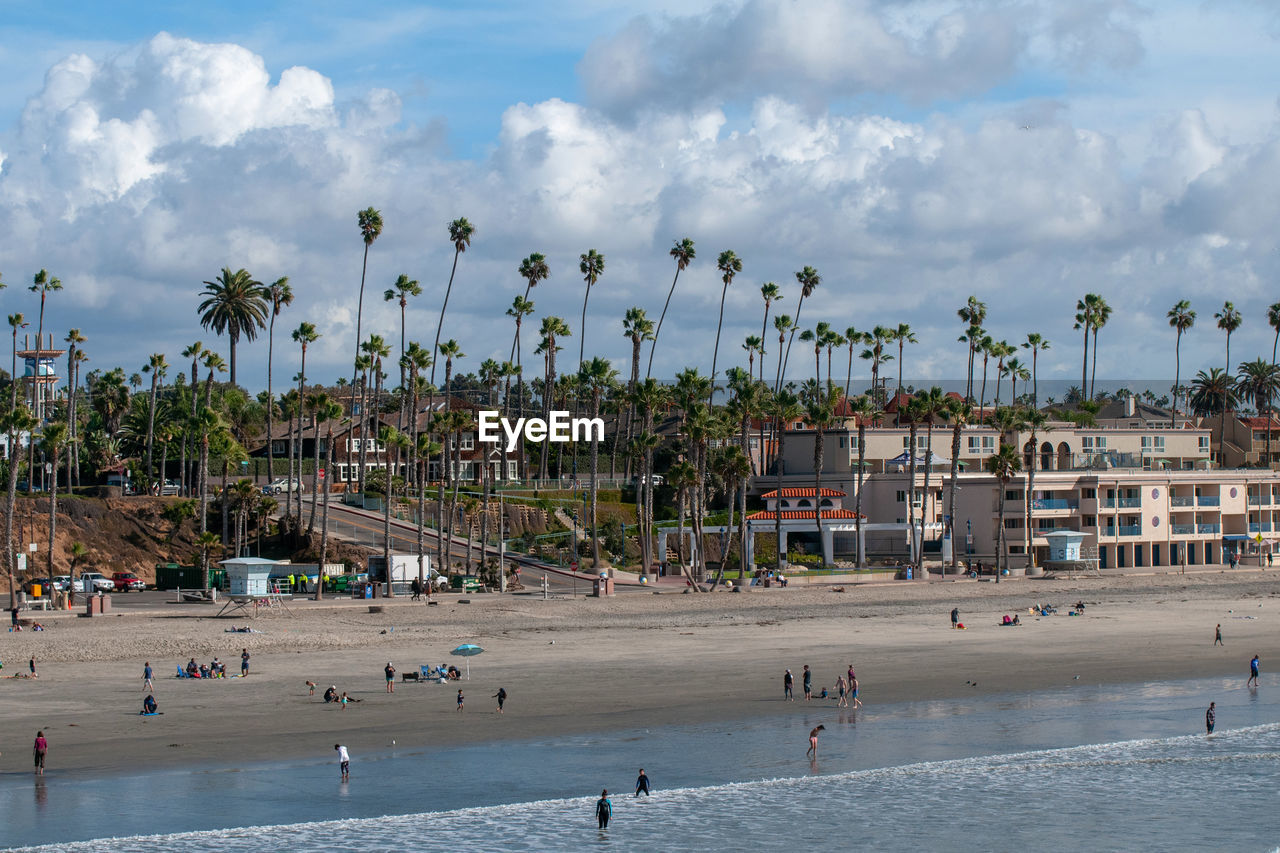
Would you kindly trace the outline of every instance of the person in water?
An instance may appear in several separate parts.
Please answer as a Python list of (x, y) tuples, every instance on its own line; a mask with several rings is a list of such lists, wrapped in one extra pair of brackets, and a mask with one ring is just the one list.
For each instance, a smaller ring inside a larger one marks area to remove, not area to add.
[(596, 802), (595, 811), (598, 822), (598, 828), (602, 830), (607, 829), (611, 817), (612, 809), (611, 802), (608, 798), (608, 794), (607, 789), (603, 790), (600, 799)]
[(817, 754), (818, 734), (826, 729), (824, 725), (820, 724), (810, 731), (809, 736), (809, 747), (806, 753), (807, 756), (811, 754), (816, 761)]
[(636, 786), (635, 796), (638, 797), (642, 791), (646, 797), (650, 796), (650, 781), (643, 768), (640, 768)]

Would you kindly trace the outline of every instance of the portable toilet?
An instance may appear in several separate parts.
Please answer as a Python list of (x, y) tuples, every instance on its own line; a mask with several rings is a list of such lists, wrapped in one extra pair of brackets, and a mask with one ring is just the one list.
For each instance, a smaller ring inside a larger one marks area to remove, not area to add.
[(246, 558), (226, 559), (219, 564), (226, 570), (230, 595), (267, 595), (270, 590), (269, 578), (273, 570), (277, 565), (277, 561), (261, 558)]

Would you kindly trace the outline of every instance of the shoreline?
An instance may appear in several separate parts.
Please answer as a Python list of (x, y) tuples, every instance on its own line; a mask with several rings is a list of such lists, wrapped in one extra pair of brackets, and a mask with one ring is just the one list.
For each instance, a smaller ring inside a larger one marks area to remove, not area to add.
[[(1280, 574), (1081, 578), (1038, 583), (890, 585), (836, 591), (798, 588), (725, 595), (628, 595), (610, 599), (551, 600), (474, 596), (472, 605), (391, 603), (381, 615), (340, 604), (280, 617), (234, 621), (150, 611), (101, 620), (52, 620), (46, 633), (5, 634), (0, 654), (10, 672), (34, 649), (42, 678), (0, 680), (0, 711), (10, 723), (0, 738), (0, 777), (29, 776), (29, 740), (40, 727), (50, 739), (50, 777), (79, 778), (130, 771), (236, 767), (236, 756), (251, 756), (254, 763), (328, 757), (323, 748), (339, 740), (366, 754), (391, 745), (412, 749), (724, 721), (726, 725), (767, 714), (813, 712), (814, 705), (781, 702), (783, 668), (799, 673), (804, 662), (814, 666), (816, 690), (831, 685), (852, 661), (865, 703), (886, 703), (1065, 688), (1072, 683), (1123, 684), (1238, 675), (1243, 686), (1249, 657), (1260, 653), (1264, 672), (1280, 651), (1267, 601), (1280, 595)], [(471, 661), (471, 680), (443, 685), (396, 682), (394, 696), (386, 695), (381, 668), (390, 659), (399, 671), (449, 661), (447, 650), (461, 642), (479, 642), (487, 651)], [(242, 645), (252, 653), (250, 678), (192, 682), (171, 677), (176, 662), (217, 656), (234, 665)], [(142, 659), (152, 660), (162, 717), (140, 718)], [(344, 711), (319, 701), (328, 683), (363, 700)], [(1028, 617), (1026, 610), (1038, 597), (1064, 608), (1058, 616)], [(491, 696), (502, 685), (510, 695), (505, 716), (494, 715)], [(1020, 612), (1024, 626), (1004, 629), (996, 624), (1003, 613)], [(951, 631), (948, 613), (956, 605), (970, 630)], [(247, 623), (267, 634), (224, 634), (225, 627)], [(1089, 605), (1081, 618), (1064, 615), (1078, 597)], [(1213, 627), (1222, 622), (1227, 647), (1212, 647)], [(457, 686), (467, 694), (466, 713), (453, 711)], [(306, 678), (319, 684), (315, 697), (307, 697)]]

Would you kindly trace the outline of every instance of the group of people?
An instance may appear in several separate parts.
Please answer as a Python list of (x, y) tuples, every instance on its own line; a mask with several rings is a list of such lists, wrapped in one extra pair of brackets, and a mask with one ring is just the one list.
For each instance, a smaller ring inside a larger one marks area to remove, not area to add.
[[(336, 686), (332, 685), (323, 693), (323, 699), (326, 704), (334, 703), (339, 705), (344, 711), (349, 703), (363, 701), (352, 697), (346, 692), (338, 693)], [(311, 691), (314, 692), (314, 687)]]
[[(600, 831), (607, 829), (612, 816), (612, 803), (609, 797), (608, 790), (604, 789), (595, 804), (594, 811)], [(651, 782), (644, 769), (640, 767), (636, 784), (635, 797), (638, 798), (642, 792), (647, 797), (651, 795)]]
[(194, 658), (191, 658), (185, 668), (186, 677), (195, 678), (226, 678), (226, 669), (225, 664), (216, 657), (208, 664), (197, 664)]
[[(847, 669), (847, 681), (845, 675), (840, 675), (830, 692), (824, 686), (816, 697), (813, 691), (813, 675), (809, 665), (803, 665), (802, 674), (802, 688), (805, 701), (834, 698), (838, 700), (837, 707), (848, 707), (859, 708), (863, 704), (858, 697), (859, 685), (852, 663)], [(794, 676), (790, 668), (784, 671), (784, 701), (795, 701), (794, 692)]]

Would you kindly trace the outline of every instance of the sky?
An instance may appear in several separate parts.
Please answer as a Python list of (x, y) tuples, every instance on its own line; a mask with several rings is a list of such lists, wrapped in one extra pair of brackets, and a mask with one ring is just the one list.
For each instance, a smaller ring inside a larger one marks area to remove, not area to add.
[[(785, 296), (772, 310), (796, 315), (796, 269), (815, 266), (823, 280), (800, 314), (802, 328), (824, 320), (840, 331), (909, 323), (919, 343), (907, 346), (903, 372), (917, 381), (963, 377), (965, 350), (956, 311), (971, 293), (988, 304), (987, 331), (1016, 345), (1035, 331), (1052, 342), (1038, 362), (1042, 380), (1079, 377), (1081, 335), (1072, 329), (1077, 298), (1099, 292), (1115, 310), (1099, 337), (1099, 379), (1172, 380), (1175, 337), (1165, 313), (1186, 298), (1199, 317), (1182, 342), (1182, 377), (1224, 362), (1224, 339), (1212, 316), (1230, 299), (1245, 319), (1231, 340), (1232, 362), (1272, 354), (1266, 307), (1280, 300), (1280, 11), (1263, 0), (1060, 0), (782, 0), (435, 4), (388, 1), (363, 8), (324, 2), (0, 4), (0, 282), (4, 314), (23, 311), (35, 331), (39, 300), (25, 289), (41, 267), (65, 284), (47, 303), (44, 326), (60, 340), (74, 326), (84, 334), (91, 368), (139, 370), (156, 351), (176, 366), (192, 341), (227, 349), (197, 318), (201, 287), (224, 267), (244, 268), (265, 283), (287, 275), (297, 297), (277, 321), (276, 383), (289, 380), (301, 358), (288, 332), (311, 321), (323, 337), (308, 351), (308, 376), (325, 382), (350, 373), (363, 249), (355, 214), (369, 205), (382, 211), (385, 231), (369, 250), (363, 326), (399, 349), (400, 310), (382, 294), (403, 273), (424, 286), (407, 310), (407, 338), (431, 346), (454, 254), (446, 223), (465, 215), (477, 230), (459, 263), (442, 335), (461, 344), (460, 372), (509, 355), (514, 324), (504, 311), (524, 288), (518, 262), (533, 251), (547, 255), (552, 277), (534, 290), (535, 319), (555, 313), (572, 327), (560, 365), (574, 365), (583, 335), (580, 254), (596, 248), (607, 262), (587, 308), (585, 349), (630, 370), (622, 316), (633, 305), (657, 320), (676, 268), (667, 251), (678, 238), (694, 239), (698, 256), (681, 276), (662, 330), (653, 375), (668, 378), (689, 364), (710, 372), (722, 287), (715, 257), (732, 248), (744, 265), (726, 293), (718, 366), (745, 364), (744, 337), (762, 332), (761, 282), (778, 282)], [(253, 390), (265, 386), (266, 336), (240, 346), (238, 381)], [(788, 374), (801, 379), (811, 362), (793, 353)], [(771, 330), (766, 361), (772, 373), (779, 348)], [(534, 334), (524, 335), (525, 362), (533, 365)]]

